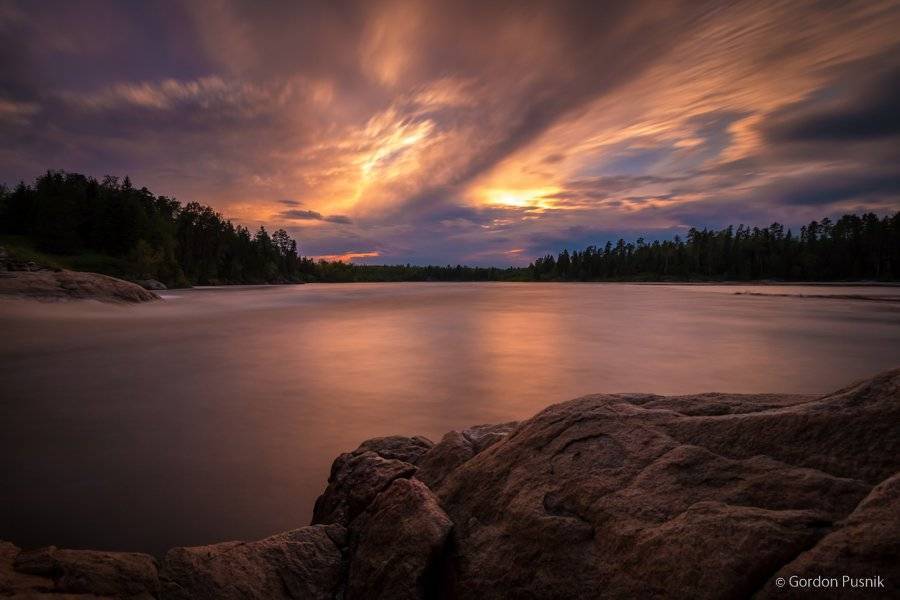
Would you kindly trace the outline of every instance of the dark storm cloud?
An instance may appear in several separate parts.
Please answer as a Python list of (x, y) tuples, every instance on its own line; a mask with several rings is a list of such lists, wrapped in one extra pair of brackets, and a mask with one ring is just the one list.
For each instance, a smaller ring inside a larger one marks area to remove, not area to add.
[(309, 210), (296, 209), (282, 212), (278, 215), (280, 219), (289, 220), (307, 220), (322, 221), (341, 224), (348, 224), (353, 221), (348, 217), (343, 215), (323, 215), (317, 211)]
[(775, 114), (764, 130), (773, 142), (806, 142), (811, 143), (834, 142), (839, 143), (872, 140), (900, 135), (900, 66), (895, 66), (871, 81), (864, 82), (862, 90), (851, 89), (838, 99), (825, 99), (815, 98), (797, 104)]
[(634, 195), (635, 190), (646, 190), (654, 187), (660, 189), (667, 188), (689, 178), (688, 175), (666, 177), (643, 175), (621, 175), (585, 177), (567, 181), (564, 188), (551, 196), (557, 200), (556, 205), (563, 208), (577, 207), (620, 206), (622, 200), (638, 201), (644, 199), (673, 197), (673, 194), (663, 193), (652, 195)]
[(798, 182), (791, 181), (780, 183), (767, 191), (777, 202), (790, 205), (817, 205), (826, 206), (850, 199), (862, 199), (870, 196), (891, 198), (900, 193), (900, 168), (893, 172), (885, 173), (862, 174), (846, 173), (813, 178), (803, 179)]

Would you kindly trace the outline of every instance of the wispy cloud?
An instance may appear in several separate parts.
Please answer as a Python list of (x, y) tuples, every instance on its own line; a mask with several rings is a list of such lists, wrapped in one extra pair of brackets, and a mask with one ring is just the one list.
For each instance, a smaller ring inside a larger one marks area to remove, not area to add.
[(897, 122), (900, 6), (892, 0), (821, 5), (773, 1), (711, 5), (695, 2), (449, 2), (249, 3), (238, 0), (214, 0), (169, 8), (111, 2), (79, 7), (66, 2), (9, 2), (0, 9), (0, 133), (8, 143), (0, 151), (0, 180), (10, 182), (59, 167), (96, 174), (125, 173), (157, 192), (208, 203), (248, 225), (288, 226), (307, 253), (374, 261), (521, 263), (542, 252), (639, 231), (663, 236), (689, 225), (717, 225), (740, 220), (796, 222), (848, 210), (900, 209), (900, 127)]

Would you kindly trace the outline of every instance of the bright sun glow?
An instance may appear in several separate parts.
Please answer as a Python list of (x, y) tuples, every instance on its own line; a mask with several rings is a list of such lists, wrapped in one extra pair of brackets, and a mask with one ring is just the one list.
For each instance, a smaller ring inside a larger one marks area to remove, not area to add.
[(391, 171), (402, 170), (403, 165), (401, 161), (405, 152), (421, 142), (432, 132), (434, 125), (431, 121), (425, 121), (414, 124), (404, 123), (393, 124), (392, 130), (371, 132), (376, 138), (375, 149), (366, 158), (361, 165), (362, 179), (367, 180), (380, 171), (388, 170), (387, 175), (392, 175)]
[(522, 189), (501, 189), (493, 188), (485, 189), (482, 193), (485, 203), (489, 205), (525, 208), (553, 208), (553, 197), (561, 191), (559, 187), (551, 186), (536, 188)]

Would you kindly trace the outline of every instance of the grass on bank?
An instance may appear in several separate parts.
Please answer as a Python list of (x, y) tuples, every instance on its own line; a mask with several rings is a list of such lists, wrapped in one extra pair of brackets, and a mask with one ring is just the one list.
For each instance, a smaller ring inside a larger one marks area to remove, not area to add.
[(53, 269), (61, 269), (99, 273), (127, 280), (135, 280), (133, 266), (127, 260), (97, 253), (88, 252), (72, 255), (65, 255), (53, 254), (41, 251), (36, 248), (33, 241), (28, 236), (12, 235), (0, 235), (0, 247), (4, 247), (13, 259), (25, 262), (33, 262), (37, 265)]

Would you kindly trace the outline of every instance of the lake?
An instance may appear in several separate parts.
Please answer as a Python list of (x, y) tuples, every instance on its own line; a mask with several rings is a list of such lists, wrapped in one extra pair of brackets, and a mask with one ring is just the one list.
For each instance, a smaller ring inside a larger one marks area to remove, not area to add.
[[(54, 304), (7, 301), (0, 302), (0, 410), (3, 425), (0, 440), (0, 537), (27, 548), (47, 544), (160, 553), (168, 547), (257, 538), (308, 524), (315, 498), (324, 489), (332, 460), (370, 436), (422, 434), (435, 441), (452, 428), (527, 418), (547, 405), (590, 393), (615, 392), (692, 393), (705, 391), (823, 393), (900, 364), (900, 289), (885, 287), (795, 286), (697, 286), (616, 284), (402, 283), (215, 288), (165, 292), (165, 302), (116, 307), (91, 302)], [(863, 295), (871, 299), (810, 298), (798, 295)]]

